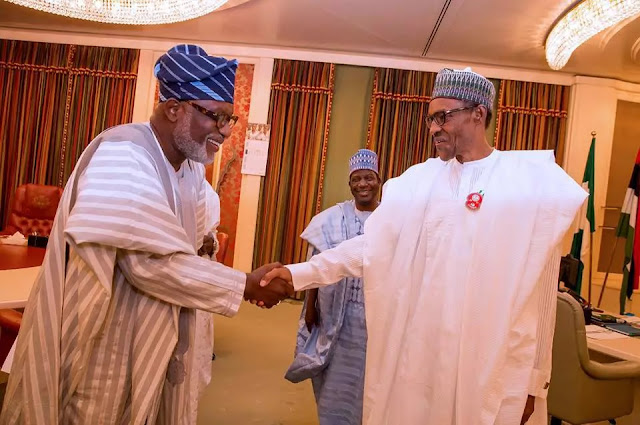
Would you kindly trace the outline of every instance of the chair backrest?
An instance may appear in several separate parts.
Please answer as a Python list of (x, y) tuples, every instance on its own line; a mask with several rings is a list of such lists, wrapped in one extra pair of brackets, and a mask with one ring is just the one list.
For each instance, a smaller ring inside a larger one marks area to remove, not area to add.
[(556, 348), (559, 350), (558, 356), (553, 355), (554, 360), (562, 360), (564, 364), (570, 361), (581, 367), (588, 367), (589, 357), (583, 309), (579, 302), (568, 293), (564, 292), (558, 292), (557, 299), (557, 303), (556, 324), (554, 338), (554, 355)]
[(621, 377), (604, 368), (590, 358), (587, 344), (584, 317), (580, 303), (567, 293), (559, 293), (558, 298), (556, 324), (553, 345), (551, 384), (547, 398), (549, 414), (566, 422), (577, 425), (597, 422), (627, 415), (633, 410), (633, 380), (629, 377)]
[(217, 239), (219, 244), (219, 248), (216, 256), (216, 260), (221, 263), (225, 263), (224, 262), (229, 243), (229, 235), (222, 232), (217, 232)]
[(49, 236), (53, 225), (53, 222), (63, 190), (56, 186), (52, 186), (33, 184), (26, 184), (18, 187), (15, 192), (11, 210), (9, 217), (8, 226), (16, 229), (26, 236), (35, 232), (43, 236)]
[[(559, 292), (557, 298), (557, 310), (556, 323), (553, 344), (551, 383), (547, 400), (549, 413), (554, 416), (566, 421), (577, 418), (576, 412), (581, 410), (581, 398), (577, 396), (577, 385), (583, 381), (585, 376), (582, 366), (582, 357), (586, 356), (588, 360), (588, 350), (586, 344), (586, 340), (584, 316), (580, 304), (567, 293)], [(583, 423), (577, 421), (573, 423)]]
[(577, 290), (577, 283), (580, 265), (580, 261), (575, 258), (570, 254), (569, 254), (561, 258), (560, 270), (559, 275), (559, 282), (563, 282), (564, 286), (575, 291)]

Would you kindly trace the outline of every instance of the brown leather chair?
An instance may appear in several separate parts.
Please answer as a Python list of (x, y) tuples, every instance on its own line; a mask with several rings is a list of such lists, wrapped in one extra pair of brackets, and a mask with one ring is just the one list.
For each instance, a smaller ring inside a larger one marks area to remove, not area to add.
[(49, 237), (57, 209), (63, 190), (56, 186), (52, 186), (33, 184), (24, 184), (17, 188), (13, 198), (12, 207), (9, 214), (7, 226), (0, 234), (10, 235), (18, 231), (24, 235), (27, 236), (35, 232), (39, 235)]

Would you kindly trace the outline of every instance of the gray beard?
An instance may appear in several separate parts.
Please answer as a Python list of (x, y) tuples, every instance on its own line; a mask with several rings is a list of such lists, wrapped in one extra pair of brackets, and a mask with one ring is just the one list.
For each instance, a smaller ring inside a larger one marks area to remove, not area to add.
[(176, 126), (173, 132), (173, 138), (176, 147), (186, 158), (196, 162), (206, 164), (210, 162), (207, 154), (206, 143), (200, 144), (193, 139), (190, 134), (191, 114), (189, 114), (183, 121)]

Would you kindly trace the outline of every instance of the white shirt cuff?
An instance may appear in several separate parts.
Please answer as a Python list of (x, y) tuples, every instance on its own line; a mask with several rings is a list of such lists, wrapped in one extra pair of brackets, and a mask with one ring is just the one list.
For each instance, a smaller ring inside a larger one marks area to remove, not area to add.
[(292, 264), (284, 266), (290, 271), (292, 276), (293, 284), (295, 291), (300, 291), (308, 289), (314, 284), (314, 279), (317, 280), (315, 274), (314, 267), (307, 262), (305, 263)]
[(550, 373), (539, 369), (533, 368), (531, 374), (529, 384), (529, 390), (528, 394), (539, 398), (546, 399), (550, 382)]

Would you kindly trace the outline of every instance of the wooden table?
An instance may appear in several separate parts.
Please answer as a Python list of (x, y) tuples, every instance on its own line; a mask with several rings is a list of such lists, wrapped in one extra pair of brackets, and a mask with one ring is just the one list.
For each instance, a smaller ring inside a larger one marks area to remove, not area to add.
[(42, 264), (46, 250), (43, 248), (30, 247), (26, 246), (6, 245), (0, 244), (0, 270), (20, 269), (21, 268), (38, 267)]
[(605, 340), (598, 340), (587, 338), (588, 348), (615, 358), (632, 361), (640, 364), (640, 337), (625, 337), (625, 338)]
[(25, 308), (32, 287), (38, 275), (46, 250), (41, 248), (0, 244), (0, 309), (13, 308)]

